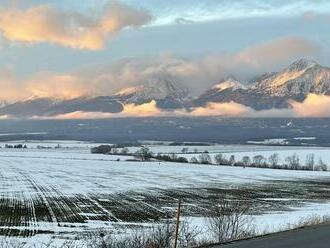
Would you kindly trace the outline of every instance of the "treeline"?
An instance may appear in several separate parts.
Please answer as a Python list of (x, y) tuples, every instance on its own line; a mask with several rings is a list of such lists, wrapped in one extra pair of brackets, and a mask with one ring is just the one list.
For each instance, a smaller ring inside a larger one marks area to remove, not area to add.
[[(202, 164), (244, 167), (267, 168), (278, 169), (297, 170), (320, 171), (328, 171), (329, 169), (327, 164), (320, 158), (316, 159), (314, 154), (307, 154), (303, 162), (298, 155), (294, 154), (286, 157), (282, 163), (280, 163), (279, 154), (276, 153), (272, 154), (268, 157), (262, 155), (248, 156), (244, 156), (238, 160), (233, 154), (228, 157), (221, 153), (217, 154), (212, 158), (208, 151), (205, 151), (197, 156), (194, 156), (189, 159), (183, 156), (179, 156), (174, 153), (165, 154), (163, 153), (154, 154), (148, 147), (142, 147), (134, 153), (130, 153), (127, 147), (120, 147), (116, 145), (101, 145), (90, 150), (93, 153), (123, 155), (129, 155), (134, 156), (137, 161), (147, 161), (154, 160), (170, 162), (187, 163)], [(182, 151), (186, 153), (186, 150)]]
[(19, 149), (26, 149), (27, 147), (27, 146), (25, 143), (24, 145), (22, 144), (10, 145), (12, 144), (5, 144), (5, 148), (7, 148), (12, 149), (10, 148)]
[(227, 157), (223, 154), (217, 154), (212, 158), (210, 154), (206, 151), (200, 154), (196, 157), (191, 157), (189, 161), (186, 157), (178, 156), (174, 153), (168, 154), (164, 154), (160, 153), (155, 156), (148, 147), (143, 147), (135, 153), (134, 156), (141, 161), (145, 161), (153, 159), (170, 162), (202, 164), (225, 166), (249, 167), (260, 168), (282, 169), (293, 170), (323, 171), (328, 171), (329, 169), (327, 164), (320, 158), (316, 159), (314, 154), (307, 154), (304, 161), (301, 160), (299, 156), (295, 154), (288, 156), (284, 159), (284, 162), (280, 163), (280, 159), (279, 154), (275, 153), (267, 157), (262, 155), (248, 156), (244, 156), (240, 159), (236, 159), (235, 155), (231, 155)]
[(264, 157), (263, 155), (256, 155), (252, 157), (248, 156), (244, 156), (240, 159), (238, 161), (234, 155), (232, 155), (228, 158), (222, 154), (218, 154), (214, 156), (214, 163), (212, 163), (211, 156), (207, 153), (202, 153), (198, 158), (192, 157), (190, 162), (195, 163), (208, 164), (212, 164), (230, 166), (248, 167), (263, 168), (281, 169), (294, 170), (322, 171), (328, 171), (328, 165), (323, 162), (322, 158), (315, 159), (315, 154), (308, 154), (303, 162), (301, 160), (299, 156), (295, 154), (288, 156), (284, 159), (284, 163), (280, 163), (280, 159), (278, 154), (276, 152), (268, 157)]
[(108, 154), (123, 155), (127, 155), (129, 152), (128, 148), (123, 146), (117, 145), (102, 145), (95, 147), (91, 148), (91, 153), (96, 154)]

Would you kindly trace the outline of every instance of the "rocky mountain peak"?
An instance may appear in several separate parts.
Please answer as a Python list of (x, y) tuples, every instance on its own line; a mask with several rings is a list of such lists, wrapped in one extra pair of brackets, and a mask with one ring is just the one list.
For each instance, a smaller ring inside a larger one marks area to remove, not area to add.
[(312, 67), (319, 66), (319, 65), (316, 61), (307, 59), (299, 59), (291, 64), (287, 69), (289, 71), (299, 71), (306, 70)]

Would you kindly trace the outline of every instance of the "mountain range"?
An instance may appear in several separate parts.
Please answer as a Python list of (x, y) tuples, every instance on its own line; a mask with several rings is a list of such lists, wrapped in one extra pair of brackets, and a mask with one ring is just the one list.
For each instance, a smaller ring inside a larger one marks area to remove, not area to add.
[(323, 66), (312, 60), (300, 59), (278, 72), (272, 72), (257, 76), (252, 81), (246, 82), (241, 82), (233, 77), (229, 77), (221, 80), (211, 88), (207, 90), (197, 97), (192, 97), (188, 89), (184, 87), (174, 78), (169, 76), (165, 77), (157, 78), (147, 83), (122, 89), (118, 92), (109, 96), (84, 96), (67, 100), (33, 97), (25, 100), (0, 105), (0, 115), (4, 115), (22, 118), (27, 118), (37, 116), (49, 117), (79, 111), (88, 112), (121, 113), (124, 109), (124, 105), (129, 104), (139, 105), (155, 101), (158, 108), (169, 110), (182, 109), (191, 110), (192, 108), (204, 106), (211, 102), (221, 103), (234, 102), (259, 110), (278, 108), (290, 108), (292, 101), (302, 102), (309, 94), (330, 95), (330, 68)]

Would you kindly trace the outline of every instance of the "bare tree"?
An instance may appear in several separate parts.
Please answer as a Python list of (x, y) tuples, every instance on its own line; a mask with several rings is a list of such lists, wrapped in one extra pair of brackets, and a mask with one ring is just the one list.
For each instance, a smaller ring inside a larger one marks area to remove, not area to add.
[(242, 159), (243, 166), (245, 167), (250, 165), (251, 164), (251, 160), (249, 156), (244, 156)]
[(252, 227), (250, 218), (248, 216), (249, 211), (251, 207), (251, 202), (243, 199), (227, 199), (223, 198), (216, 202), (214, 206), (211, 210), (210, 217), (208, 217), (208, 225), (209, 229), (216, 241), (220, 243), (232, 240), (238, 239), (249, 236), (254, 232)]
[(154, 227), (151, 233), (148, 238), (147, 245), (142, 248), (146, 247), (165, 248), (171, 247), (173, 239), (174, 239), (174, 232), (175, 228), (173, 224), (168, 220), (162, 225), (158, 225)]
[(235, 156), (233, 155), (231, 155), (229, 159), (229, 165), (233, 166), (235, 163)]
[(268, 160), (269, 160), (269, 163), (272, 168), (276, 168), (278, 165), (279, 159), (279, 155), (276, 153), (275, 153), (271, 155), (270, 156)]
[(325, 164), (321, 158), (319, 158), (318, 162), (315, 169), (319, 171), (326, 171), (328, 170), (328, 166)]
[(219, 165), (223, 164), (227, 164), (228, 162), (223, 155), (223, 154), (220, 153), (220, 154), (215, 155), (214, 158), (216, 164)]
[(314, 170), (315, 162), (315, 155), (313, 154), (308, 154), (306, 157), (305, 166), (307, 170)]
[(198, 240), (197, 240), (199, 233), (200, 235), (200, 230), (196, 227), (191, 225), (191, 221), (190, 223), (189, 219), (185, 219), (180, 223), (179, 238), (179, 247), (181, 248), (185, 248), (194, 247), (198, 245)]
[(252, 162), (253, 166), (258, 167), (262, 167), (262, 165), (263, 165), (265, 161), (263, 160), (265, 160), (263, 156), (261, 155), (257, 155), (252, 158)]
[(294, 170), (298, 170), (300, 167), (300, 160), (297, 154), (293, 154), (293, 155), (287, 157), (285, 160), (287, 163), (289, 168)]
[(199, 162), (202, 164), (211, 164), (212, 162), (210, 155), (207, 153), (205, 152), (199, 155)]

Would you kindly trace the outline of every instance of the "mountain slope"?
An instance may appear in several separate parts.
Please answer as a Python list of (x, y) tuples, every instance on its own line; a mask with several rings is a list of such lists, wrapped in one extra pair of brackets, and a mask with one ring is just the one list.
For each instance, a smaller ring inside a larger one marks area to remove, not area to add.
[(172, 78), (167, 76), (162, 78), (155, 79), (149, 82), (137, 86), (131, 87), (126, 88), (116, 93), (114, 96), (116, 100), (124, 104), (135, 104), (137, 105), (150, 102), (155, 99), (158, 107), (165, 109), (175, 109), (184, 107), (188, 96), (188, 90), (183, 87)]
[(17, 117), (28, 117), (26, 118), (37, 116), (54, 116), (78, 111), (89, 112), (98, 112), (117, 113), (122, 111), (123, 107), (121, 104), (111, 97), (103, 96), (90, 98), (86, 97), (82, 97), (69, 100), (56, 100), (48, 98), (36, 98), (18, 102), (4, 106), (5, 107), (0, 108), (0, 115), (7, 115)]
[(186, 103), (188, 95), (188, 91), (178, 84), (171, 78), (167, 77), (160, 79), (154, 80), (145, 84), (133, 87), (126, 88), (111, 96), (84, 97), (80, 97), (68, 100), (62, 100), (47, 98), (42, 98), (34, 97), (26, 100), (20, 101), (0, 107), (0, 115), (6, 115), (18, 117), (50, 116), (54, 116), (78, 111), (89, 112), (120, 113), (124, 109), (123, 105), (128, 104), (133, 104), (138, 105), (151, 102), (152, 100), (156, 101), (158, 107), (164, 109), (172, 109), (183, 108)]
[(295, 100), (300, 101), (304, 100), (306, 96), (310, 93), (319, 94), (330, 94), (330, 68), (324, 67), (320, 65), (314, 61), (308, 60), (298, 60), (282, 71), (260, 81), (254, 86), (254, 90), (267, 95), (285, 97)]
[(158, 108), (167, 110), (182, 109), (182, 108), (189, 109), (196, 107), (205, 106), (211, 102), (225, 103), (234, 102), (247, 106), (257, 110), (280, 108), (289, 108), (292, 101), (303, 101), (311, 93), (319, 95), (330, 95), (330, 68), (322, 66), (315, 61), (302, 59), (295, 62), (288, 67), (279, 72), (266, 73), (260, 76), (256, 76), (253, 80), (248, 83), (240, 82), (233, 77), (225, 78), (196, 98), (192, 100), (187, 89), (181, 86), (174, 77), (164, 76), (153, 79), (143, 84), (123, 89), (115, 94), (109, 96), (83, 97), (67, 100), (34, 97), (26, 100), (0, 106), (0, 115), (7, 115), (17, 117), (54, 116), (79, 111), (90, 112), (120, 113), (124, 110), (124, 105), (129, 104), (139, 105), (155, 101)]
[(255, 78), (253, 83), (247, 86), (233, 79), (225, 80), (216, 85), (212, 88), (204, 93), (194, 100), (194, 106), (204, 105), (209, 102), (231, 102), (231, 101), (251, 107), (258, 110), (262, 109), (281, 108), (286, 108), (290, 107), (290, 100), (302, 101), (311, 93), (317, 94), (330, 95), (330, 68), (319, 65), (316, 61), (302, 59), (295, 62), (288, 67), (281, 71), (276, 73), (267, 73)]

